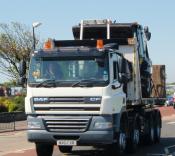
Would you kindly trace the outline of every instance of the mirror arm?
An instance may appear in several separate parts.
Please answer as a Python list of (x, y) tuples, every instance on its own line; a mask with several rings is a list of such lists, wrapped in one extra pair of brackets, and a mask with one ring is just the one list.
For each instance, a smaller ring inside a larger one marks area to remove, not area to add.
[(23, 87), (25, 87), (26, 81), (27, 83), (27, 79), (24, 75), (23, 77), (19, 77), (18, 82), (17, 81), (18, 85), (19, 85)]
[(112, 86), (111, 85), (112, 89), (117, 89), (121, 87), (121, 82), (120, 85), (116, 87), (117, 86), (113, 85)]

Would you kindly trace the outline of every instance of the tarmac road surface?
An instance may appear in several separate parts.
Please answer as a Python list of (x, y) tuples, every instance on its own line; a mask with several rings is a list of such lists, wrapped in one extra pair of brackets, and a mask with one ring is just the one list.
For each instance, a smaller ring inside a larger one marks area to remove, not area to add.
[[(3, 134), (0, 133), (0, 156), (36, 156), (36, 153), (34, 149), (34, 144), (26, 142), (26, 131), (20, 131), (18, 132), (11, 132)], [(175, 117), (173, 114), (173, 116), (169, 116), (163, 117), (163, 125), (161, 137), (161, 142), (158, 144), (143, 146), (141, 145), (135, 154), (130, 155), (132, 156), (142, 156), (161, 155), (165, 154), (165, 147), (167, 147), (174, 146), (169, 149), (170, 153), (171, 153), (175, 152)], [(113, 154), (108, 151), (107, 151), (100, 149), (94, 149), (91, 147), (74, 147), (73, 150), (72, 154), (69, 154), (69, 156), (109, 156)], [(60, 153), (57, 147), (58, 146), (55, 146), (53, 156), (62, 156), (65, 154)], [(127, 154), (124, 156), (128, 156), (131, 154)]]
[[(163, 122), (162, 136), (160, 144), (156, 144), (149, 146), (144, 146), (146, 145), (139, 147), (139, 148), (136, 153), (131, 155), (132, 156), (142, 156), (155, 155), (159, 154), (161, 155), (165, 153), (164, 149), (167, 147), (174, 145), (175, 145), (175, 117), (171, 118), (170, 118), (164, 121)], [(26, 133), (24, 130), (23, 132), (19, 132), (16, 134), (11, 134), (6, 136), (6, 138), (9, 137), (11, 141), (9, 144), (7, 140), (4, 144), (2, 144), (2, 140), (0, 139), (0, 145), (2, 145), (0, 148), (0, 150), (6, 143), (6, 150), (8, 152), (1, 153), (1, 149), (0, 152), (0, 155), (3, 156), (36, 156), (36, 154), (34, 148), (34, 144), (27, 143), (26, 141), (22, 141), (26, 139)], [(72, 154), (68, 154), (71, 156), (108, 156), (112, 155), (112, 153), (102, 150), (96, 149), (96, 150), (91, 147), (75, 147)], [(58, 148), (55, 146), (54, 152), (53, 156), (63, 156), (63, 154), (59, 152)], [(175, 147), (170, 149), (171, 152), (175, 152)], [(18, 144), (17, 148), (21, 150), (17, 150), (13, 148), (17, 145), (14, 144)], [(27, 145), (26, 149), (22, 148), (26, 146)], [(7, 147), (8, 144), (12, 146)], [(126, 154), (126, 156), (129, 156), (129, 154)], [(0, 138), (1, 138), (3, 137), (1, 135)]]

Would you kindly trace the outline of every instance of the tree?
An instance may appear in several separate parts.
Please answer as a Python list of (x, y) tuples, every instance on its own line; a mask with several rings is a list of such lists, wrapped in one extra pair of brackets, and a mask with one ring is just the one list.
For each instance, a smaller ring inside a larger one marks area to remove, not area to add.
[[(32, 30), (31, 30), (25, 25), (16, 22), (12, 22), (9, 24), (0, 24), (0, 73), (5, 75), (9, 77), (11, 79), (15, 79), (19, 78), (19, 62), (23, 59), (27, 60), (29, 57), (31, 50), (32, 52), (33, 46), (33, 41)], [(40, 42), (38, 41), (40, 40), (36, 39), (36, 45)]]

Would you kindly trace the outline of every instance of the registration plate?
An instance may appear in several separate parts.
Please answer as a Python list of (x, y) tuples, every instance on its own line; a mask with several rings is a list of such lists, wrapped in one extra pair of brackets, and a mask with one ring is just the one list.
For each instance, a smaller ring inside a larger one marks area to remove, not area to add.
[(76, 146), (77, 145), (77, 141), (73, 140), (58, 140), (57, 143), (57, 145), (70, 146)]

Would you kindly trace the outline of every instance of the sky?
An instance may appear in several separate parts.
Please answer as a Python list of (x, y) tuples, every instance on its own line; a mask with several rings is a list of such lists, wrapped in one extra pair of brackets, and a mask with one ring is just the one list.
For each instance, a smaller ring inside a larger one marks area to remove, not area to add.
[[(42, 39), (53, 38), (61, 40), (62, 39), (73, 39), (72, 32), (72, 26), (77, 24), (83, 19), (108, 19), (115, 20), (118, 22), (137, 22), (144, 26), (148, 26), (152, 34), (152, 38), (148, 43), (149, 54), (152, 60), (153, 64), (165, 64), (166, 68), (167, 82), (175, 82), (175, 0), (132, 0), (0, 0), (0, 23), (19, 22), (28, 26), (32, 28), (32, 23), (38, 21), (42, 23), (42, 25), (36, 29), (36, 32)], [(0, 82), (4, 81), (7, 79), (3, 76), (0, 76)]]

